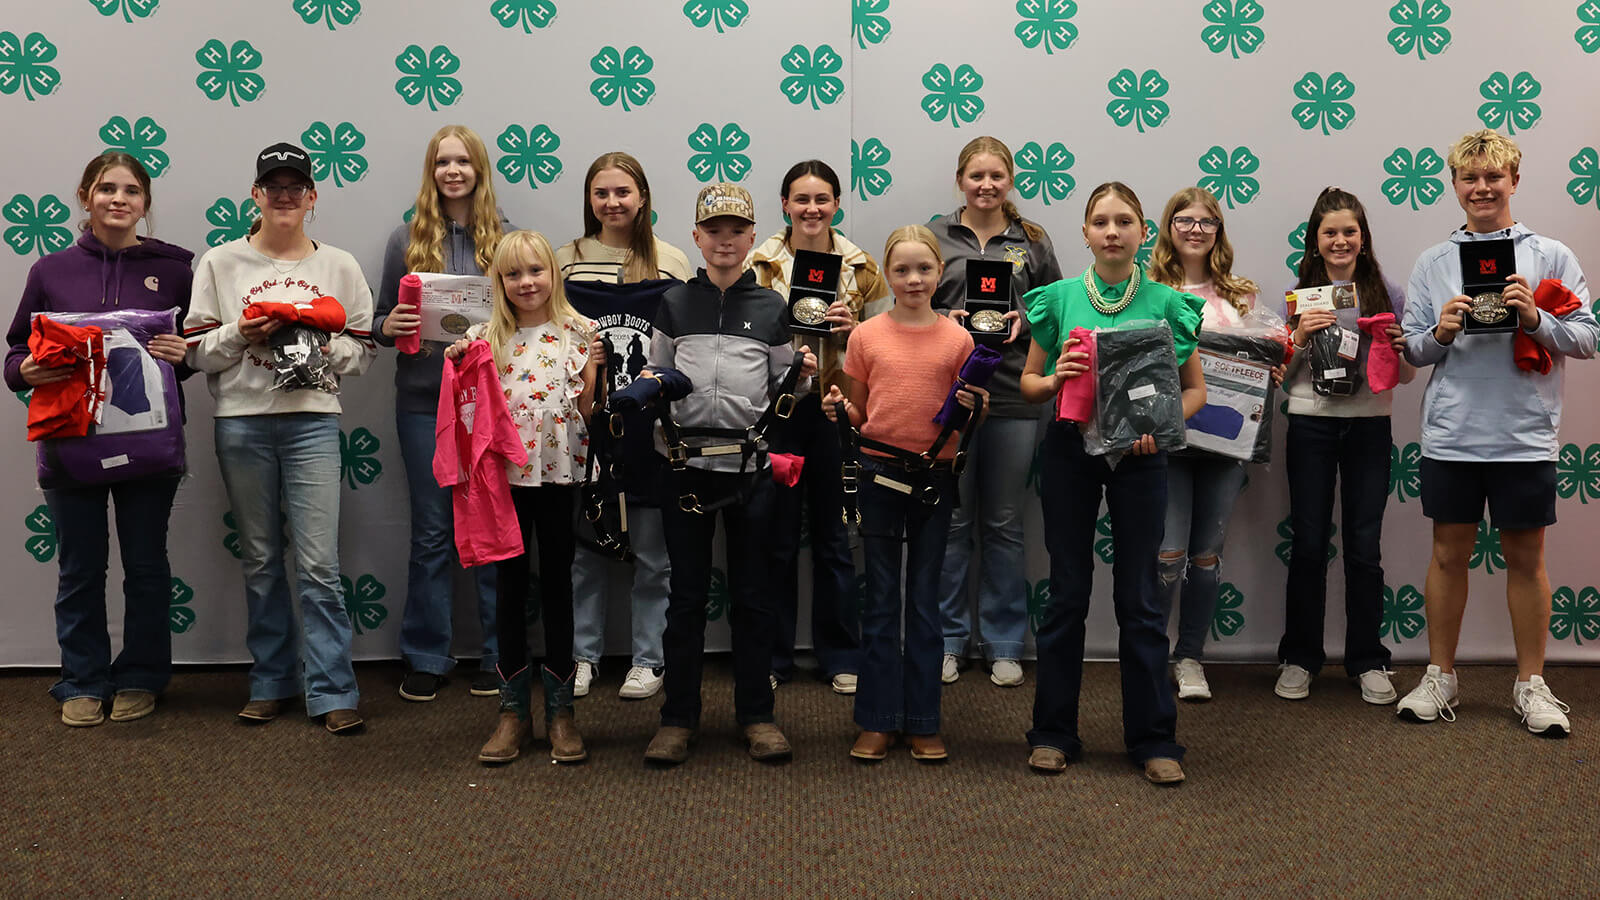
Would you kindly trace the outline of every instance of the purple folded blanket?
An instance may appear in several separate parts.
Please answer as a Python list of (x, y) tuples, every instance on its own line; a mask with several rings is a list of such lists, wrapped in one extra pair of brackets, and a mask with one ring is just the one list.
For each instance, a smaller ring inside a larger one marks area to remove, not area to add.
[(978, 344), (963, 364), (958, 377), (933, 422), (941, 426), (946, 426), (955, 423), (958, 427), (964, 422), (967, 412), (957, 401), (957, 391), (966, 386), (986, 387), (1002, 360), (1000, 351)]

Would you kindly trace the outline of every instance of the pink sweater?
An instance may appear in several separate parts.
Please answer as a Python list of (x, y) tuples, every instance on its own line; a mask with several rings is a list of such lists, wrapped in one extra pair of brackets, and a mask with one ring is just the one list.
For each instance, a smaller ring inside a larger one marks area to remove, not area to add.
[[(941, 430), (933, 421), (974, 345), (971, 337), (960, 325), (941, 315), (930, 326), (906, 327), (886, 314), (870, 318), (851, 332), (843, 372), (868, 388), (866, 419), (861, 427), (862, 436), (919, 454), (929, 448)], [(957, 442), (949, 441), (941, 451), (940, 459), (953, 459)]]

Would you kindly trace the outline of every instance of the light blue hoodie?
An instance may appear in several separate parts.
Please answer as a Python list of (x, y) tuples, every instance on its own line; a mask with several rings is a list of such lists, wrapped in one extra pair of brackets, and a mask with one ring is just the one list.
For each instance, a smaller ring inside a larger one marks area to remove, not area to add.
[[(1407, 342), (1406, 358), (1415, 366), (1433, 365), (1422, 406), (1422, 452), (1425, 457), (1446, 461), (1510, 462), (1555, 461), (1558, 454), (1565, 357), (1593, 358), (1600, 335), (1583, 272), (1570, 249), (1558, 241), (1538, 235), (1520, 223), (1509, 228), (1482, 234), (1457, 229), (1446, 241), (1425, 251), (1418, 259), (1407, 290), (1408, 300), (1402, 325)], [(1458, 245), (1464, 242), (1505, 238), (1514, 240), (1516, 267), (1535, 291), (1546, 278), (1557, 278), (1583, 302), (1578, 309), (1560, 318), (1543, 311), (1531, 337), (1552, 353), (1553, 365), (1546, 375), (1520, 370), (1513, 361), (1513, 333), (1471, 334), (1460, 331), (1449, 345), (1439, 343), (1433, 333), (1444, 305), (1463, 291)]]

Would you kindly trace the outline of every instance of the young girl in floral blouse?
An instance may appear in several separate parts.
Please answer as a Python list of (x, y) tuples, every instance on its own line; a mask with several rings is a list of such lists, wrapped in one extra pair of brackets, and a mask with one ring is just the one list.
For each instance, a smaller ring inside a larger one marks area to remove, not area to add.
[(537, 532), (545, 661), (542, 672), (546, 718), (553, 760), (568, 763), (580, 762), (588, 755), (573, 718), (573, 611), (570, 573), (573, 560), (577, 483), (582, 480), (588, 441), (583, 422), (590, 412), (598, 357), (593, 346), (597, 324), (578, 315), (567, 302), (550, 243), (539, 233), (519, 230), (503, 238), (492, 262), (494, 305), (490, 322), (474, 326), (447, 351), (447, 358), (457, 359), (473, 340), (489, 343), (511, 415), (527, 451), (527, 465), (507, 464), (507, 474), (523, 540), (523, 554), (498, 563), (497, 617), (500, 652), (500, 708), (498, 726), (477, 757), (487, 764), (513, 761), (530, 732), (531, 680), (525, 606), (529, 585), (529, 546)]

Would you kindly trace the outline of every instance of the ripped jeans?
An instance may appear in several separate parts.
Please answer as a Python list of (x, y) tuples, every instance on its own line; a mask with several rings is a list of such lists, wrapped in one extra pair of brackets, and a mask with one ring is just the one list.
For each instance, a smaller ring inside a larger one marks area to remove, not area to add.
[(1168, 487), (1165, 529), (1158, 565), (1158, 584), (1168, 621), (1176, 604), (1179, 615), (1178, 635), (1172, 658), (1202, 659), (1219, 589), (1221, 556), (1232, 508), (1246, 481), (1243, 462), (1209, 454), (1168, 454)]

